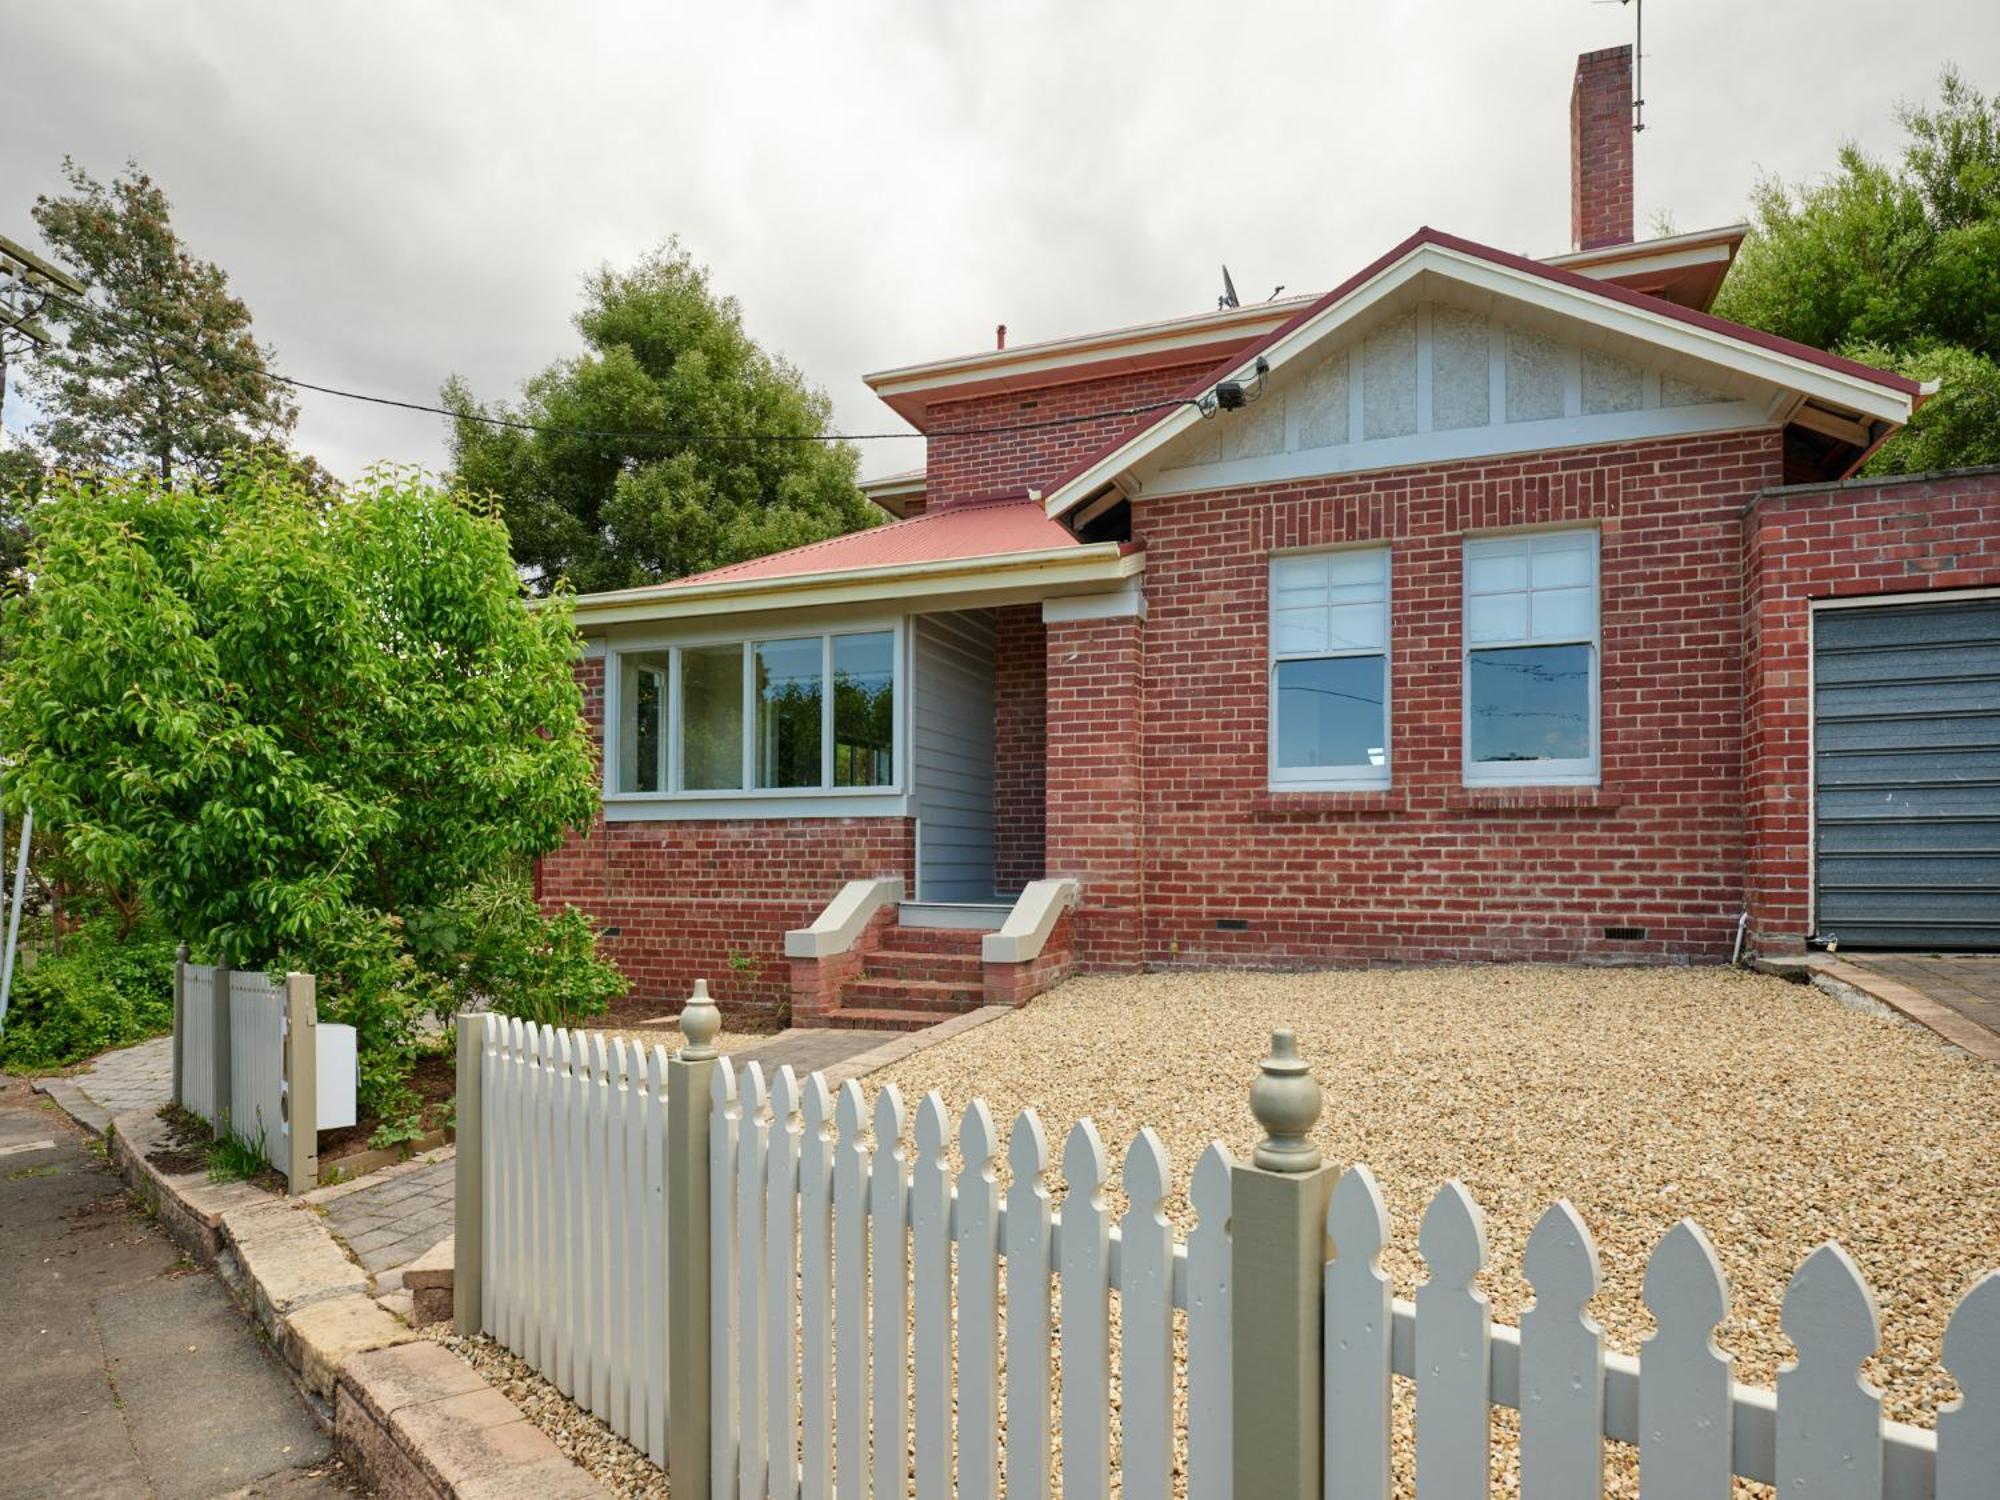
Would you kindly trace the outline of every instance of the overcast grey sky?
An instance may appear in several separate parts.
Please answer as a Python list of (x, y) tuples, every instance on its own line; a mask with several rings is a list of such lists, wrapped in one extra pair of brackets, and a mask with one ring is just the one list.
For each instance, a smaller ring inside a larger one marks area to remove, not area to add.
[[(859, 380), (873, 369), (990, 347), (997, 321), (1016, 343), (1212, 308), (1223, 260), (1245, 300), (1329, 286), (1423, 223), (1533, 255), (1567, 249), (1567, 97), (1575, 54), (1631, 39), (1631, 7), (1588, 0), (1324, 0), (1299, 4), (750, 0), (702, 4), (532, 4), (517, 0), (0, 0), (0, 53), (7, 79), (0, 143), (0, 231), (33, 244), (32, 198), (58, 188), (65, 151), (105, 178), (132, 156), (169, 192), (183, 237), (227, 270), (286, 374), (427, 401), (453, 370), (493, 397), (577, 345), (570, 323), (581, 273), (677, 234), (743, 304), (750, 329), (831, 393), (842, 430), (903, 429)], [(1895, 102), (1930, 97), (1940, 64), (1954, 59), (1984, 91), (2000, 90), (2000, 7), (1991, 0), (1653, 0), (1647, 7), (1637, 198), (1641, 228), (1663, 212), (1683, 231), (1740, 218), (1760, 170), (1792, 178), (1826, 169), (1843, 137), (1884, 152), (1896, 143)], [(377, 459), (441, 463), (443, 420), (306, 395), (296, 441), (343, 475)], [(864, 445), (867, 475), (921, 463), (920, 440)]]

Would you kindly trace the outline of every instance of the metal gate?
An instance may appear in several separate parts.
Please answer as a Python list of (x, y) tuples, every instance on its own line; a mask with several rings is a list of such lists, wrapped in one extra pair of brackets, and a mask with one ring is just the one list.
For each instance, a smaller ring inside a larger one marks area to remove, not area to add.
[(1958, 601), (1822, 609), (1814, 615), (1817, 930), (1847, 946), (2000, 949), (2000, 597)]

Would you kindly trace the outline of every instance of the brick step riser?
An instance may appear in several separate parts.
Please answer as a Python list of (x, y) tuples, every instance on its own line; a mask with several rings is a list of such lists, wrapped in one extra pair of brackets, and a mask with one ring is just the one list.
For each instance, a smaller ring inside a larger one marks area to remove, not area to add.
[(980, 955), (982, 941), (986, 933), (974, 930), (895, 926), (885, 930), (880, 947), (887, 949), (906, 952), (916, 951), (965, 955), (976, 959)]
[(877, 952), (864, 955), (863, 966), (865, 978), (873, 980), (948, 982), (977, 986), (982, 982), (983, 966), (978, 956), (931, 953), (901, 953)]
[(886, 1008), (949, 1014), (977, 1008), (985, 1002), (982, 988), (968, 986), (953, 987), (943, 990), (919, 990), (889, 982), (861, 981), (845, 988), (841, 992), (840, 1003), (843, 1008)]
[(920, 1030), (936, 1024), (942, 1017), (935, 1013), (882, 1010), (863, 1011), (836, 1011), (814, 1018), (808, 1025), (833, 1029), (868, 1029), (909, 1031)]

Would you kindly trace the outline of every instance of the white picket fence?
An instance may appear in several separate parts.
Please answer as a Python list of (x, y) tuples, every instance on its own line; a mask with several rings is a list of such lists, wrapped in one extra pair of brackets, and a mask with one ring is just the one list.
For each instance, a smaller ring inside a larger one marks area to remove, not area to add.
[(224, 1078), (220, 1096), (217, 1087), (216, 1025), (219, 1005), (227, 1002), (227, 991), (217, 994), (218, 979), (229, 971), (214, 966), (180, 963), (178, 980), (175, 1041), (179, 1078), (177, 1101), (181, 1106), (212, 1125), (229, 1109), (228, 1078)]
[[(953, 1122), (935, 1093), (918, 1105), (910, 1148), (903, 1103), (892, 1086), (869, 1099), (858, 1086), (721, 1061), (708, 1070), (706, 1223), (664, 1222), (661, 1162), (669, 1160), (664, 1054), (488, 1019), (484, 1025), (482, 1326), (658, 1461), (667, 1446), (666, 1269), (696, 1235), (708, 1245), (707, 1463), (710, 1500), (995, 1500), (1105, 1500), (1116, 1479), (1127, 1500), (1233, 1500), (1239, 1404), (1268, 1389), (1268, 1371), (1232, 1369), (1233, 1308), (1232, 1254), (1232, 1157), (1218, 1141), (1199, 1160), (1190, 1192), (1199, 1219), (1183, 1245), (1163, 1215), (1170, 1166), (1157, 1136), (1143, 1129), (1122, 1155), (1127, 1211), (1114, 1222), (1104, 1200), (1112, 1164), (1093, 1124), (1076, 1124), (1062, 1149), (1063, 1207), (1053, 1208), (1050, 1145), (1033, 1110), (1016, 1118), (1004, 1147), (983, 1102)], [(1446, 1183), (1424, 1214), (1418, 1241), (1429, 1275), (1412, 1302), (1395, 1298), (1380, 1264), (1389, 1224), (1374, 1178), (1359, 1164), (1338, 1177), (1324, 1221), (1334, 1249), (1298, 1318), (1320, 1328), (1324, 1500), (1384, 1500), (1391, 1494), (1391, 1398), (1395, 1376), (1414, 1388), (1417, 1492), (1426, 1500), (1488, 1495), (1495, 1406), (1520, 1412), (1521, 1493), (1533, 1500), (1602, 1496), (1607, 1440), (1637, 1447), (1642, 1500), (1714, 1500), (1740, 1475), (1810, 1500), (1994, 1500), (2000, 1485), (2000, 1272), (1967, 1293), (1949, 1322), (1941, 1357), (1965, 1394), (1930, 1431), (1883, 1421), (1880, 1397), (1858, 1374), (1878, 1343), (1873, 1297), (1845, 1251), (1830, 1243), (1806, 1259), (1783, 1299), (1783, 1327), (1799, 1352), (1772, 1390), (1737, 1385), (1713, 1335), (1729, 1304), (1716, 1253), (1691, 1220), (1670, 1231), (1650, 1258), (1642, 1294), (1659, 1327), (1636, 1358), (1609, 1351), (1585, 1308), (1600, 1283), (1590, 1234), (1567, 1202), (1549, 1208), (1528, 1242), (1524, 1268), (1536, 1296), (1519, 1329), (1494, 1324), (1474, 1282), (1487, 1260), (1482, 1214), (1462, 1184)], [(1185, 1465), (1176, 1454), (1177, 1393), (1186, 1402)]]
[[(1188, 1313), (1191, 1493), (1226, 1495), (1230, 1463), (1228, 1156), (1218, 1142), (1198, 1165), (1193, 1193), (1202, 1217), (1186, 1246), (1177, 1244), (1161, 1208), (1170, 1182), (1166, 1154), (1154, 1132), (1142, 1131), (1123, 1156), (1123, 1184), (1132, 1206), (1115, 1224), (1103, 1203), (1110, 1163), (1094, 1125), (1079, 1122), (1063, 1147), (1064, 1209), (1051, 1210), (1048, 1139), (1032, 1109), (1015, 1120), (1006, 1151), (1011, 1180), (1003, 1196), (996, 1171), (1001, 1145), (986, 1105), (974, 1102), (956, 1131), (963, 1162), (955, 1180), (946, 1157), (951, 1122), (935, 1093), (918, 1106), (913, 1159), (905, 1160), (903, 1103), (892, 1086), (875, 1097), (871, 1148), (863, 1092), (850, 1080), (835, 1100), (818, 1074), (800, 1083), (780, 1067), (767, 1091), (759, 1064), (714, 1070), (710, 1149), (712, 1472), (715, 1497), (904, 1495), (911, 1436), (917, 1497), (995, 1497), (1034, 1500), (1059, 1492), (1076, 1500), (1109, 1494), (1112, 1410), (1111, 1292), (1119, 1295), (1123, 1483), (1127, 1495), (1169, 1495), (1175, 1466), (1173, 1311)], [(1061, 1461), (1051, 1462), (1052, 1357), (1060, 1350)], [(1001, 1422), (1003, 1342), (1006, 1425)]]
[(666, 1249), (663, 1192), (666, 1054), (598, 1034), (530, 1026), (488, 1015), (481, 1109), (485, 1262), (480, 1320), (487, 1331), (656, 1463), (666, 1462)]
[[(259, 1146), (273, 1165), (283, 1170), (288, 1162), (285, 1060), (286, 994), (284, 983), (264, 974), (189, 963), (182, 966), (179, 1045), (183, 1053), (181, 1105), (219, 1129), (224, 1128), (250, 1144)], [(217, 1078), (216, 1029), (219, 1020), (227, 1024), (227, 1077)]]
[(290, 1192), (302, 1194), (318, 1184), (317, 1131), (353, 1124), (356, 1118), (356, 1034), (353, 1026), (318, 1022), (314, 978), (299, 973), (283, 976), (188, 963), (183, 945), (175, 963), (173, 1099), (210, 1125), (258, 1148), (272, 1167), (285, 1174)]

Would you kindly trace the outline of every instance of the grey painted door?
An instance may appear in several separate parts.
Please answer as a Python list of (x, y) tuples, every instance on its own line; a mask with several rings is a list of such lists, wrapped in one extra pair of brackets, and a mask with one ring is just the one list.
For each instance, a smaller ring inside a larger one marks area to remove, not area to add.
[(2000, 948), (2000, 599), (1819, 610), (1814, 618), (1817, 931), (1846, 945), (1943, 949)]
[(940, 902), (993, 902), (995, 867), (993, 816), (994, 750), (994, 623), (989, 611), (964, 611), (915, 617), (914, 789), (918, 829), (917, 900)]

